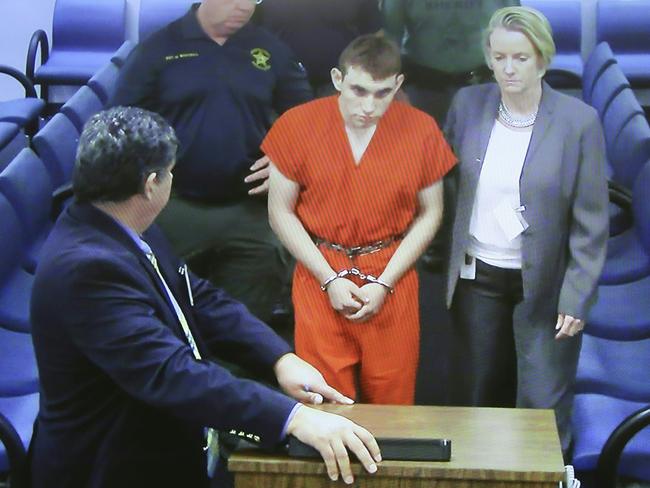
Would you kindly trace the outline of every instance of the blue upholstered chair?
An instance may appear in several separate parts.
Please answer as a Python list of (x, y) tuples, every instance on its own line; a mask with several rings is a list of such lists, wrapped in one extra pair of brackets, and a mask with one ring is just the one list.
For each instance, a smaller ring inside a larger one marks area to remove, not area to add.
[(127, 58), (135, 46), (136, 45), (132, 41), (126, 40), (114, 54), (111, 58), (111, 62), (119, 68), (123, 66)]
[(572, 462), (577, 470), (596, 473), (597, 486), (614, 488), (617, 471), (624, 475), (650, 481), (650, 429), (643, 427), (649, 424), (645, 411), (650, 403), (650, 383), (647, 373), (650, 359), (650, 338), (631, 341), (593, 337), (589, 323), (585, 329), (576, 378), (576, 395), (573, 416), (574, 446)]
[[(636, 252), (622, 251), (619, 257), (613, 249), (608, 252), (608, 260), (618, 259), (618, 265), (606, 264), (602, 279), (619, 283), (600, 285), (598, 289), (598, 299), (591, 311), (587, 321), (589, 334), (602, 338), (620, 340), (638, 340), (650, 338), (650, 278), (647, 274), (647, 256), (650, 252), (650, 163), (646, 163), (635, 182), (632, 204), (634, 216), (634, 229), (628, 232), (635, 232), (626, 237), (628, 243), (633, 239), (637, 239)], [(619, 279), (607, 278), (607, 274), (621, 273), (616, 268), (620, 267), (631, 273), (636, 273), (636, 266), (645, 266), (644, 276), (637, 279), (626, 276), (621, 284)], [(638, 262), (634, 259), (639, 257), (642, 251), (646, 257), (646, 261)], [(615, 240), (610, 247), (615, 249), (618, 245)], [(619, 244), (622, 248), (625, 240)]]
[(630, 88), (630, 84), (617, 63), (614, 63), (609, 65), (595, 81), (591, 97), (591, 104), (597, 111), (602, 121), (602, 119), (609, 105), (618, 94), (625, 88)]
[(79, 133), (74, 125), (66, 115), (59, 113), (52, 118), (33, 138), (32, 144), (37, 154), (41, 158), (45, 165), (52, 181), (52, 185), (56, 188), (70, 181), (74, 164), (79, 137)]
[(614, 97), (604, 114), (602, 122), (606, 141), (608, 154), (611, 162), (611, 157), (615, 142), (624, 126), (634, 117), (645, 116), (644, 111), (631, 88), (625, 88)]
[(115, 64), (111, 62), (108, 62), (97, 71), (88, 81), (88, 87), (94, 91), (104, 105), (114, 92), (116, 80), (117, 80), (119, 72), (119, 67)]
[[(649, 407), (650, 401), (642, 402), (632, 401), (594, 393), (582, 393), (575, 396), (572, 421), (574, 436), (574, 445), (572, 463), (578, 471), (596, 471), (602, 451), (610, 437), (615, 431), (619, 425), (632, 415)], [(641, 480), (650, 481), (650, 428), (647, 427), (631, 439), (623, 451), (618, 466), (618, 473)]]
[(540, 10), (548, 19), (552, 28), (554, 41), (556, 46), (556, 54), (549, 67), (545, 78), (552, 86), (561, 87), (580, 87), (583, 68), (581, 53), (581, 35), (582, 29), (581, 4), (579, 0), (523, 0), (522, 4)]
[[(52, 33), (52, 47), (50, 51), (46, 34), (41, 30), (33, 34), (28, 51), (26, 74), (34, 85), (40, 85), (42, 98), (48, 99), (48, 87), (52, 85), (83, 85), (103, 66), (108, 62), (125, 40), (126, 0), (56, 0), (54, 11)], [(40, 47), (41, 65), (37, 68), (36, 56)]]
[(1, 151), (10, 145), (16, 138), (20, 132), (20, 127), (16, 122), (2, 121), (0, 119), (0, 151)]
[(650, 338), (636, 341), (627, 341), (599, 338), (590, 334), (589, 324), (587, 327), (583, 339), (577, 373), (575, 389), (577, 393), (595, 393), (638, 402), (650, 402), (650, 383), (646, 366), (650, 366)]
[(30, 332), (29, 306), (34, 276), (23, 269), (21, 265), (25, 247), (25, 240), (23, 227), (13, 207), (4, 195), (0, 192), (0, 326), (18, 332)]
[(603, 41), (596, 46), (587, 59), (584, 65), (582, 80), (582, 93), (583, 101), (590, 104), (592, 92), (595, 82), (602, 74), (607, 67), (617, 62), (608, 43)]
[(650, 87), (650, 9), (647, 0), (627, 0), (623, 2), (615, 0), (598, 0), (597, 5), (597, 15), (596, 34), (598, 42), (604, 41), (608, 42), (623, 72), (633, 86), (639, 86)]
[(0, 390), (0, 472), (8, 475), (11, 488), (29, 488), (27, 470), (26, 454), (33, 432), (33, 426), (39, 410), (39, 392), (17, 396), (3, 396)]
[(37, 392), (39, 387), (38, 376), (38, 371), (32, 341), (30, 334), (7, 330), (0, 325), (0, 396), (19, 396)]
[(0, 325), (0, 478), (8, 478), (11, 488), (28, 488), (26, 473), (26, 451), (32, 435), (32, 429), (38, 410), (39, 392), (38, 371), (31, 336), (25, 333), (19, 333), (6, 330)]
[(647, 120), (642, 116), (634, 116), (624, 126), (614, 140), (610, 154), (610, 160), (613, 171), (613, 180), (630, 189), (634, 187), (637, 178), (643, 166), (650, 156), (650, 127)]
[(94, 114), (102, 110), (104, 105), (100, 98), (92, 89), (87, 86), (82, 86), (75, 93), (62, 107), (61, 111), (73, 124), (80, 134), (86, 121)]
[(30, 273), (34, 273), (38, 262), (41, 248), (53, 224), (51, 217), (52, 193), (54, 189), (49, 175), (43, 163), (31, 149), (25, 148), (0, 174), (0, 191), (7, 199), (15, 210), (23, 228), (25, 240), (24, 255), (22, 263), (24, 268)]
[(19, 71), (9, 66), (0, 65), (0, 72), (10, 76), (19, 82), (25, 90), (25, 98), (6, 101), (0, 101), (0, 121), (12, 122), (24, 129), (26, 135), (30, 137), (38, 130), (39, 122), (38, 124), (39, 117), (45, 105), (43, 101), (38, 98), (34, 87), (27, 77)]
[(184, 14), (194, 2), (194, 0), (140, 0), (139, 24), (138, 33), (140, 42), (153, 33)]

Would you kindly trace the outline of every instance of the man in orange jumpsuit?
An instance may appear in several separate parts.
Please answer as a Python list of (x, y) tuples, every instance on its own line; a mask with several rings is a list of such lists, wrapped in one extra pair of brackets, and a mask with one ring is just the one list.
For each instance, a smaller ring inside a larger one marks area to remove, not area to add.
[(270, 177), (269, 212), (272, 229), (298, 261), (292, 286), (296, 322), (295, 341), (297, 354), (317, 367), (329, 383), (344, 394), (367, 403), (413, 404), (419, 346), (418, 280), (413, 265), (435, 234), (442, 214), (442, 178), (456, 161), (432, 117), (393, 99), (403, 81), (398, 47), (382, 36), (370, 35), (357, 38), (341, 54), (338, 68), (331, 69), (332, 81), (340, 95), (321, 99), (293, 108), (277, 120), (261, 146), (274, 164)]

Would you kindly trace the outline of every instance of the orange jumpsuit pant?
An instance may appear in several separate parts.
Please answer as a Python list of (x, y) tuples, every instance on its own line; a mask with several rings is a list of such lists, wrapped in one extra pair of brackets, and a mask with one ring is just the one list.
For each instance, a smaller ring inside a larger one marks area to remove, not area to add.
[[(304, 266), (298, 264), (294, 275), (293, 288), (293, 299), (296, 320), (295, 343), (297, 354), (318, 369), (324, 376), (327, 382), (346, 396), (365, 403), (410, 405), (414, 403), (415, 380), (419, 356), (419, 335), (418, 278), (414, 269), (409, 270), (395, 285), (395, 293), (387, 295), (382, 308), (375, 316), (363, 323), (351, 322), (332, 308), (327, 293), (321, 290), (319, 284)], [(332, 266), (337, 271), (355, 266), (366, 274), (380, 275), (395, 247), (391, 246), (377, 253), (357, 258), (351, 263), (346, 256), (331, 250), (321, 250)], [(366, 283), (354, 277), (354, 281), (360, 286)]]

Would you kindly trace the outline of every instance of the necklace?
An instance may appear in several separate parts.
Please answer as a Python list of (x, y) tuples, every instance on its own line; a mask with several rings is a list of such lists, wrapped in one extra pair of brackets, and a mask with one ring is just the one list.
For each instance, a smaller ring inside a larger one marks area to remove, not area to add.
[(499, 116), (505, 124), (513, 128), (526, 128), (532, 126), (535, 122), (537, 114), (537, 110), (531, 114), (524, 118), (519, 118), (515, 116), (510, 112), (502, 100), (500, 102), (498, 109)]

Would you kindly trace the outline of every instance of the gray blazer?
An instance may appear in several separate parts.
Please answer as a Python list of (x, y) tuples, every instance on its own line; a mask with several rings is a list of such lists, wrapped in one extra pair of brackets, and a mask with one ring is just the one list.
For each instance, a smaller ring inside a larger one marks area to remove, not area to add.
[[(532, 315), (539, 317), (552, 317), (558, 313), (565, 313), (581, 319), (587, 319), (588, 310), (596, 298), (597, 282), (604, 264), (608, 234), (608, 193), (605, 172), (605, 146), (601, 125), (595, 110), (577, 99), (557, 92), (544, 83), (540, 106), (520, 179), (521, 204), (526, 207), (523, 216), (530, 226), (522, 235), (522, 274), (524, 297), (530, 304)], [(469, 225), (479, 176), (500, 100), (500, 90), (495, 83), (464, 88), (456, 94), (448, 115), (445, 132), (459, 160), (456, 182), (453, 228), (447, 279), (447, 306), (451, 305), (453, 295), (469, 240)]]

